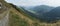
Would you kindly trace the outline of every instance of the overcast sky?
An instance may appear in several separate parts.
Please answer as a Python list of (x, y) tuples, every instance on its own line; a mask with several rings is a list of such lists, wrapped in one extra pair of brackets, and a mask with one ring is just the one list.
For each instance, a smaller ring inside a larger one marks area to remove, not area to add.
[(25, 6), (32, 6), (41, 5), (46, 5), (53, 6), (57, 7), (55, 6), (60, 6), (60, 0), (5, 0), (8, 2), (12, 3), (16, 5)]

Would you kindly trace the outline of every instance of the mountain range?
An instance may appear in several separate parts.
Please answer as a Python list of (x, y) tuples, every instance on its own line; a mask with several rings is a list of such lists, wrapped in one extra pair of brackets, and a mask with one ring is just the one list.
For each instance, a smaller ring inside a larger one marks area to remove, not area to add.
[[(18, 8), (17, 5), (11, 4), (11, 3), (6, 2), (5, 0), (0, 0), (0, 3), (2, 3), (3, 6), (6, 7), (6, 11), (8, 9), (8, 12), (3, 12), (3, 14), (8, 14), (7, 16), (1, 15), (1, 16), (4, 16), (3, 18), (0, 18), (0, 26), (60, 26), (59, 22), (60, 23), (60, 21), (58, 21), (60, 18), (59, 18), (59, 15), (60, 15), (60, 7), (51, 7), (51, 6), (46, 7), (47, 5), (38, 6), (38, 7), (37, 6), (31, 6), (26, 8), (26, 6), (24, 7), (19, 6)], [(57, 23), (55, 19), (59, 19), (57, 20)], [(47, 23), (47, 22), (52, 22), (52, 23)], [(4, 11), (2, 10), (1, 12)], [(46, 9), (47, 9), (47, 12)], [(43, 22), (40, 22), (43, 21)], [(42, 6), (44, 6), (42, 7)], [(42, 11), (40, 12), (40, 11)], [(56, 15), (58, 15), (56, 16)], [(1, 7), (1, 6), (0, 6)], [(48, 7), (49, 7), (49, 8)], [(51, 7), (51, 8), (50, 7)], [(5, 9), (5, 8), (4, 8)], [(29, 9), (29, 10), (28, 10)], [(31, 9), (31, 10), (30, 9)], [(33, 10), (32, 10), (33, 9)], [(50, 9), (50, 10), (49, 10)], [(0, 14), (1, 14), (1, 13)], [(49, 15), (48, 14), (49, 14)]]
[[(34, 6), (30, 7), (32, 6), (28, 7), (23, 7), (26, 13), (37, 18), (38, 19), (44, 21), (44, 20), (48, 22), (55, 21), (59, 19), (60, 19), (60, 7), (54, 7), (45, 5), (42, 5), (38, 6)], [(27, 11), (29, 12), (26, 12)]]

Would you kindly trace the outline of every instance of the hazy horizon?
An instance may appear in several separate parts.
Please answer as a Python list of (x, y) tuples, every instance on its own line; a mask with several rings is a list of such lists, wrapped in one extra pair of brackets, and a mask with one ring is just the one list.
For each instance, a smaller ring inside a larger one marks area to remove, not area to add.
[(42, 5), (46, 5), (55, 7), (60, 6), (60, 0), (4, 0), (10, 3), (12, 3), (16, 5), (25, 6), (33, 6)]

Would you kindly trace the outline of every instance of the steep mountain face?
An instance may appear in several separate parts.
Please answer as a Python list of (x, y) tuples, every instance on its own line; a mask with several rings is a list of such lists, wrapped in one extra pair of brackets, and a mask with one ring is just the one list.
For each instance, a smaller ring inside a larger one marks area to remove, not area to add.
[(57, 7), (55, 8), (46, 14), (47, 16), (52, 17), (60, 17), (60, 7)]
[(51, 7), (46, 5), (39, 5), (41, 6), (37, 6), (32, 9), (33, 10), (37, 12), (42, 12), (43, 13), (48, 12), (54, 8), (55, 7)]
[[(51, 11), (50, 10), (54, 9), (54, 7), (52, 7), (45, 5), (39, 5), (41, 6), (36, 6), (26, 7), (25, 9), (28, 11), (33, 13), (37, 15), (41, 15), (39, 14), (44, 13)], [(28, 9), (26, 9), (26, 8), (27, 8)]]
[(49, 12), (45, 13), (44, 12), (44, 17), (48, 17), (47, 18), (52, 20), (52, 21), (56, 20), (60, 20), (60, 7), (57, 7), (53, 9)]
[(37, 6), (32, 9), (32, 11), (34, 11), (38, 18), (44, 18), (43, 14), (48, 12), (52, 10), (53, 9), (55, 8), (53, 7), (52, 7), (45, 5), (40, 5), (42, 6)]

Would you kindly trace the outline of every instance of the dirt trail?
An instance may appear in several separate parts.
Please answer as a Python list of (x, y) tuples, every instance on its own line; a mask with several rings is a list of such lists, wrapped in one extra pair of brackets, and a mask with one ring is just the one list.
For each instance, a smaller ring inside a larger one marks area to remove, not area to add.
[(0, 26), (7, 26), (8, 24), (9, 18), (8, 20), (9, 14), (8, 12), (4, 18), (0, 20)]
[(8, 24), (9, 18), (8, 20), (9, 16), (9, 12), (7, 7), (3, 5), (0, 6), (1, 7), (0, 10), (0, 26), (7, 26)]

